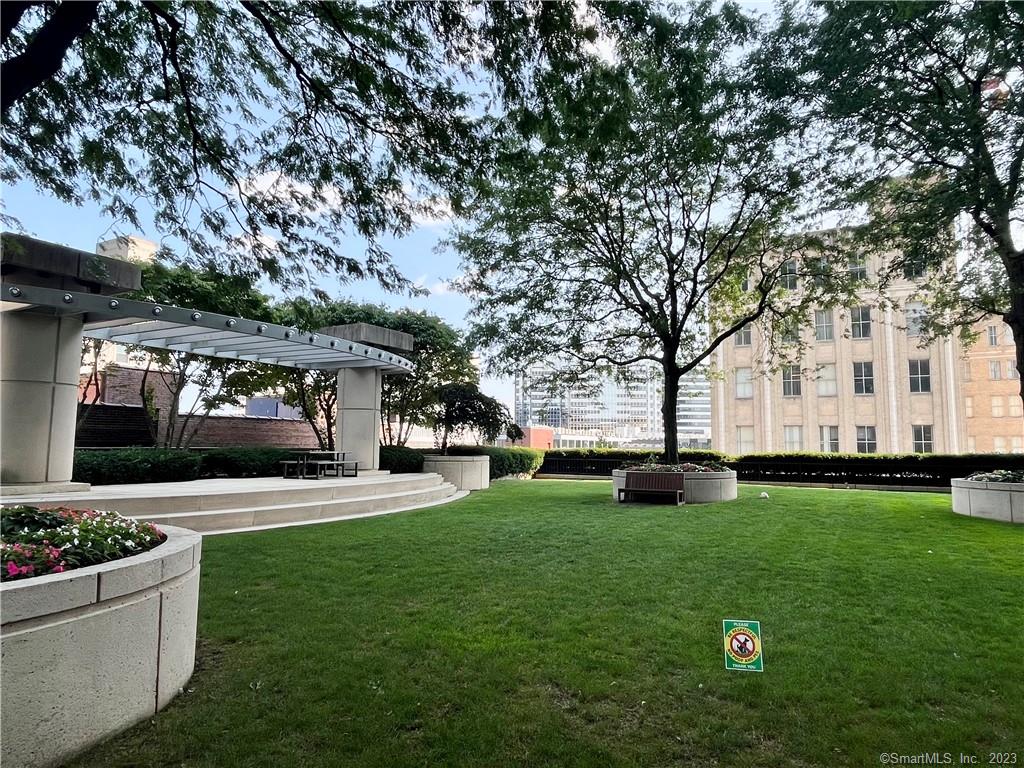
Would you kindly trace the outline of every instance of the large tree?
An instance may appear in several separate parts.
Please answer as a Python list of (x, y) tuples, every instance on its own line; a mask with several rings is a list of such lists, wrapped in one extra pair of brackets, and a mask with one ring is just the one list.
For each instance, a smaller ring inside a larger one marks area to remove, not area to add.
[(467, 223), (452, 240), (465, 261), (464, 289), (475, 297), (473, 336), (487, 351), (491, 369), (510, 374), (534, 362), (555, 362), (559, 381), (574, 385), (598, 376), (655, 364), (663, 376), (663, 420), (668, 461), (678, 458), (677, 409), (680, 377), (706, 364), (714, 351), (737, 330), (758, 319), (792, 321), (818, 294), (809, 280), (804, 291), (792, 292), (803, 266), (804, 238), (793, 237), (815, 159), (812, 147), (802, 145), (787, 100), (776, 96), (770, 51), (749, 59), (744, 50), (755, 42), (759, 25), (732, 4), (699, 3), (649, 13), (609, 6), (604, 10), (618, 48), (613, 62), (594, 59), (578, 79), (549, 86), (549, 102), (541, 113), (518, 115), (520, 121), (536, 126), (536, 135), (523, 142), (515, 132), (504, 132), (504, 163), (481, 183)]
[[(443, 195), (457, 208), (466, 174), (484, 159), (471, 94), (489, 91), (516, 101), (531, 91), (527, 74), (541, 61), (567, 66), (579, 47), (581, 29), (573, 4), (518, 0), (508, 3), (472, 2), (190, 2), (186, 0), (43, 2), (9, 0), (0, 4), (4, 183), (28, 180), (41, 191), (68, 202), (97, 201), (115, 219), (137, 229), (150, 211), (159, 234), (184, 241), (182, 256), (202, 265), (215, 258), (237, 270), (263, 271), (276, 281), (305, 281), (326, 271), (348, 278), (370, 275), (391, 288), (408, 286), (379, 244), (379, 236), (407, 231), (417, 214)], [(352, 253), (344, 239), (353, 235), (370, 243), (365, 253)]]
[[(819, 128), (832, 138), (836, 178), (847, 203), (865, 204), (870, 219), (860, 231), (867, 245), (897, 252), (893, 267), (915, 274), (928, 269), (934, 277), (926, 282), (936, 311), (931, 316), (937, 329), (967, 328), (985, 314), (1000, 315), (1014, 332), (1018, 370), (1024, 372), (1024, 207), (1021, 178), (1024, 161), (1024, 7), (1020, 3), (997, 0), (989, 2), (893, 2), (847, 3), (820, 2), (784, 9), (780, 35), (791, 48), (793, 61), (801, 62), (801, 91)], [(959, 277), (950, 274), (952, 260), (960, 259)]]
[[(277, 321), (311, 331), (330, 326), (364, 322), (411, 334), (415, 339), (413, 352), (399, 352), (416, 365), (415, 371), (407, 375), (383, 376), (381, 398), (381, 442), (386, 445), (405, 445), (414, 426), (433, 426), (442, 386), (453, 382), (475, 384), (478, 377), (471, 350), (460, 333), (435, 315), (408, 309), (394, 311), (382, 306), (341, 300), (320, 300), (294, 299), (276, 307)], [(337, 391), (336, 371), (305, 371), (294, 369), (278, 369), (277, 382), (284, 394), (286, 403), (300, 407), (324, 448), (330, 450), (334, 449), (334, 432)]]

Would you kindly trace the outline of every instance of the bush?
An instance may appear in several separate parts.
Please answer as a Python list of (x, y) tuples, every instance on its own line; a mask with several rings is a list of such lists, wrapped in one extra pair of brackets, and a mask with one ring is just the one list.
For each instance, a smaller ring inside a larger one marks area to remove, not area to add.
[(142, 448), (127, 448), (108, 450), (80, 450), (75, 452), (72, 480), (96, 485), (183, 481), (198, 479), (201, 475), (202, 456), (185, 450)]
[(232, 478), (253, 477), (266, 477), (279, 476), (281, 472), (280, 462), (292, 458), (296, 451), (289, 449), (262, 447), (240, 447), (209, 450), (201, 453), (201, 474), (205, 477), (227, 476)]
[(44, 509), (28, 506), (16, 506), (0, 509), (0, 532), (4, 541), (0, 544), (0, 578), (6, 581), (62, 572), (68, 570), (108, 562), (146, 551), (160, 544), (167, 537), (154, 525), (123, 517), (114, 512), (72, 509), (61, 507)]
[(380, 452), (379, 465), (381, 470), (388, 470), (394, 473), (419, 473), (423, 471), (424, 457), (423, 453), (412, 448), (397, 446), (380, 446)]
[(1024, 483), (1024, 470), (1009, 470), (1001, 469), (999, 470), (976, 472), (967, 477), (966, 480), (979, 481), (1013, 483)]
[[(586, 458), (616, 460), (638, 464), (651, 460), (664, 463), (665, 459), (664, 451), (656, 449), (620, 449), (598, 448), (583, 448), (579, 449), (557, 449), (545, 451), (545, 457), (556, 458)], [(705, 461), (723, 462), (728, 458), (725, 454), (710, 450), (696, 450), (684, 449), (678, 451), (680, 463), (695, 463)]]
[(507, 476), (523, 476), (532, 477), (540, 467), (545, 455), (544, 451), (522, 447), (505, 448), (488, 446), (451, 446), (448, 450), (448, 455), (486, 455), (490, 457), (489, 468), (490, 479), (495, 479)]

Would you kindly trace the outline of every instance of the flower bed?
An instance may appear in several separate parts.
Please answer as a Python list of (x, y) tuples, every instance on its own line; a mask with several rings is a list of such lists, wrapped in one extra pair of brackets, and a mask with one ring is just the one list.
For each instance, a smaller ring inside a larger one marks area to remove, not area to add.
[(625, 487), (626, 472), (660, 472), (680, 479), (686, 502), (690, 504), (732, 500), (737, 498), (737, 485), (736, 472), (715, 461), (670, 465), (647, 463), (614, 470), (612, 474), (612, 498), (619, 502), (619, 489)]
[(958, 514), (1015, 523), (1024, 524), (1024, 471), (1016, 470), (995, 470), (974, 473), (963, 479), (951, 479), (953, 511)]
[(154, 524), (137, 522), (113, 512), (93, 510), (78, 510), (64, 507), (40, 508), (29, 506), (0, 507), (0, 580), (7, 581), (51, 574), (112, 561), (149, 550), (163, 542), (166, 537)]
[(707, 461), (698, 463), (666, 464), (660, 464), (651, 462), (627, 466), (622, 469), (626, 471), (634, 472), (638, 471), (655, 472), (689, 473), (694, 472), (702, 473), (717, 472), (726, 472), (730, 471), (727, 466), (718, 462)]

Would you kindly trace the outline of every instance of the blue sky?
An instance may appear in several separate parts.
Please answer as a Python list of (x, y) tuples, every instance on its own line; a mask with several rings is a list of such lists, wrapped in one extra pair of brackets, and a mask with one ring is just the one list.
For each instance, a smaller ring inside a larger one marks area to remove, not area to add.
[[(459, 274), (459, 257), (448, 250), (438, 248), (450, 225), (446, 222), (438, 221), (419, 225), (405, 237), (384, 239), (383, 243), (404, 275), (431, 291), (430, 296), (412, 297), (387, 293), (372, 281), (341, 283), (335, 278), (325, 277), (318, 285), (333, 296), (383, 304), (393, 308), (409, 307), (434, 313), (456, 327), (465, 328), (470, 302), (467, 298), (448, 289), (446, 282)], [(142, 215), (144, 228), (140, 233), (126, 228), (91, 202), (78, 207), (39, 193), (32, 184), (24, 182), (3, 188), (4, 213), (18, 220), (28, 235), (92, 252), (98, 242), (123, 234), (137, 234), (152, 240), (160, 240), (159, 234)], [(483, 379), (481, 389), (512, 407), (513, 389), (511, 379)], [(267, 291), (277, 296), (282, 295), (279, 289), (263, 286)], [(351, 245), (356, 252), (362, 251), (359, 242), (354, 240)]]

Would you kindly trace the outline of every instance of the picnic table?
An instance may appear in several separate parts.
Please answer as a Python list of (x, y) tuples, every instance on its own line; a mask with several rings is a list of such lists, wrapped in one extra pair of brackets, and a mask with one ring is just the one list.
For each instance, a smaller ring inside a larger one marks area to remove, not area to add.
[(294, 459), (281, 461), (283, 478), (319, 479), (329, 475), (336, 477), (356, 477), (358, 473), (358, 461), (345, 458), (352, 452), (340, 451), (324, 451), (318, 450), (297, 454)]

